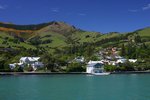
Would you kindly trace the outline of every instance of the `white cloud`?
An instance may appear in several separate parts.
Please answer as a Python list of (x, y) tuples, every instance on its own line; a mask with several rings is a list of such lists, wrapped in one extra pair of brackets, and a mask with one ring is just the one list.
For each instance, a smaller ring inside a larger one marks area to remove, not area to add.
[(59, 13), (57, 12), (59, 12), (59, 8), (51, 8), (51, 12)]
[(7, 7), (0, 5), (0, 9), (5, 9)]
[(7, 8), (9, 6), (5, 5), (0, 5), (0, 10), (3, 10)]
[(150, 3), (148, 4), (147, 5), (142, 7), (139, 9), (133, 9), (127, 11), (132, 12), (133, 12), (133, 13), (142, 11), (149, 10), (150, 8)]
[(129, 12), (138, 12), (138, 10), (134, 10), (136, 9), (132, 10), (129, 10)]
[(141, 9), (146, 10), (150, 9), (150, 2), (148, 5), (143, 7), (143, 8)]
[(82, 16), (86, 16), (86, 14), (84, 13), (79, 13), (78, 15)]

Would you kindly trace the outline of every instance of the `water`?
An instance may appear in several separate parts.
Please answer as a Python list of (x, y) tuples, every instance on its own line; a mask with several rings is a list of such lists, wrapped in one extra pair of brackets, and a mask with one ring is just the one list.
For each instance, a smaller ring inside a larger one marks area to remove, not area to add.
[(150, 100), (150, 74), (142, 74), (138, 75), (134, 74), (129, 74), (131, 75), (117, 75), (101, 76), (97, 76), (77, 75), (44, 75), (38, 76), (34, 75), (26, 76), (0, 76), (0, 100)]

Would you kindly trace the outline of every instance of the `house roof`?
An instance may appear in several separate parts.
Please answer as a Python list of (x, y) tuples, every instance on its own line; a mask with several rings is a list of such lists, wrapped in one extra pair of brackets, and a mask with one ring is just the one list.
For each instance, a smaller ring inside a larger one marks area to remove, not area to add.
[(103, 64), (103, 62), (101, 61), (89, 61), (88, 64), (90, 64), (101, 63)]
[(137, 62), (137, 59), (129, 59), (129, 62), (133, 62), (133, 63)]
[(20, 60), (24, 61), (28, 60), (29, 61), (37, 61), (41, 58), (39, 57), (21, 57)]
[(88, 63), (88, 67), (95, 67), (103, 65), (103, 62), (101, 61), (89, 61)]
[(104, 64), (100, 63), (91, 63), (93, 64), (88, 64), (88, 67), (100, 67)]
[(103, 65), (104, 64), (98, 63), (94, 65), (94, 67), (98, 67)]

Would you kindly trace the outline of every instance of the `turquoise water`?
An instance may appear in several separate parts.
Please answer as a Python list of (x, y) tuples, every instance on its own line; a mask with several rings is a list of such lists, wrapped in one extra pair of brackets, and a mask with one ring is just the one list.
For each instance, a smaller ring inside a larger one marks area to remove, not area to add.
[(129, 74), (131, 75), (117, 75), (101, 76), (97, 76), (77, 75), (44, 75), (38, 76), (34, 75), (20, 76), (0, 76), (0, 100), (150, 100), (150, 74), (142, 74), (138, 75), (134, 74)]

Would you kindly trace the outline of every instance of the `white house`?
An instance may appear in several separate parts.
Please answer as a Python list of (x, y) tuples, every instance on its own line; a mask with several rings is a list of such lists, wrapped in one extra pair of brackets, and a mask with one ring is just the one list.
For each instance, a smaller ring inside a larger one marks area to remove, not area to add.
[(118, 63), (124, 63), (128, 60), (126, 59), (119, 59), (115, 62)]
[(104, 66), (103, 62), (99, 61), (89, 61), (86, 69), (86, 73), (100, 73), (104, 72)]
[(20, 59), (20, 63), (27, 64), (31, 64), (35, 62), (39, 62), (37, 61), (41, 58), (39, 57), (21, 57)]
[(116, 59), (125, 59), (123, 57), (119, 56), (115, 56)]
[(82, 57), (77, 57), (74, 59), (76, 62), (83, 63), (85, 61), (84, 57), (80, 56)]
[(88, 63), (88, 64), (97, 63), (102, 63), (103, 64), (102, 60), (100, 61), (91, 61), (91, 59)]
[(14, 69), (16, 66), (23, 67), (25, 66), (21, 63), (15, 63), (13, 64), (9, 64), (10, 69)]
[(129, 59), (129, 63), (130, 62), (134, 63), (137, 62), (137, 59)]
[(12, 69), (14, 69), (16, 66), (16, 64), (9, 64), (9, 68)]
[(34, 70), (36, 70), (37, 68), (44, 67), (44, 64), (41, 62), (36, 62), (32, 64), (31, 65)]
[(108, 65), (114, 65), (115, 66), (116, 65), (116, 61), (110, 61), (109, 60)]
[(40, 57), (21, 57), (19, 61), (21, 61), (19, 63), (9, 64), (9, 67), (12, 69), (14, 69), (17, 65), (21, 67), (25, 67), (27, 64), (27, 66), (31, 66), (35, 71), (37, 68), (44, 67), (44, 64), (41, 62), (39, 62)]

